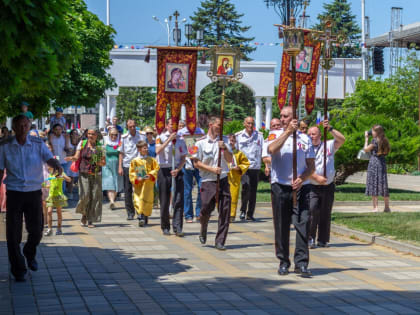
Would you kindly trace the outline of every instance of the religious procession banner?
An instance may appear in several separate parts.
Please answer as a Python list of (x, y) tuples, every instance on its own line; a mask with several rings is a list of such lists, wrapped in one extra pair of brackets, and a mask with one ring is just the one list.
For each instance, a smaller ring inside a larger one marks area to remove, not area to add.
[[(315, 97), (317, 76), (321, 53), (321, 43), (312, 41), (309, 37), (309, 33), (305, 31), (304, 42), (304, 50), (300, 51), (296, 58), (296, 99), (299, 100), (301, 91), (303, 85), (306, 85), (306, 92), (305, 107), (308, 114), (310, 114), (314, 108)], [(280, 110), (285, 105), (286, 101), (289, 83), (292, 81), (291, 58), (284, 50), (283, 53), (279, 87), (278, 90), (278, 103)]]
[(159, 134), (164, 130), (165, 124), (167, 106), (170, 105), (170, 109), (173, 126), (173, 130), (178, 130), (178, 123), (180, 118), (181, 106), (185, 104), (186, 110), (186, 126), (192, 135), (196, 127), (196, 91), (197, 61), (197, 51), (204, 49), (200, 47), (149, 47), (157, 49), (157, 97), (155, 121), (156, 129)]

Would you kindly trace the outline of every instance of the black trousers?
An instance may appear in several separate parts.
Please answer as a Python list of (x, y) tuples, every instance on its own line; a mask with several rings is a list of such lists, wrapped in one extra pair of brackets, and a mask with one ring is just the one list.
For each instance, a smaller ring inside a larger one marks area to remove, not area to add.
[[(226, 241), (227, 236), (229, 227), (230, 211), (231, 205), (230, 186), (227, 177), (220, 180), (219, 206), (218, 210), (219, 214), (218, 219), (218, 228), (215, 240), (216, 244), (220, 243), (220, 244), (224, 245)], [(207, 232), (207, 228), (211, 213), (214, 209), (216, 205), (216, 181), (210, 181), (208, 182), (202, 182), (200, 191), (201, 195), (202, 204), (200, 214), (201, 232)]]
[[(11, 273), (15, 276), (19, 276), (25, 274), (27, 270), (24, 257), (30, 261), (36, 258), (36, 249), (42, 239), (43, 223), (42, 198), (42, 194), (41, 190), (26, 192), (13, 191), (9, 190), (6, 194), (7, 195), (6, 204), (7, 211), (6, 216), (6, 234), (9, 260), (11, 267)], [(28, 237), (23, 249), (23, 256), (21, 252), (20, 245), (22, 238), (22, 225), (23, 215), (25, 219), (26, 229), (28, 233)]]
[(273, 220), (275, 233), (275, 249), (277, 258), (280, 260), (280, 265), (290, 267), (289, 251), (290, 235), (290, 226), (292, 222), (295, 227), (296, 233), (296, 239), (294, 259), (295, 266), (307, 266), (309, 262), (308, 235), (309, 231), (309, 193), (310, 189), (309, 185), (303, 185), (301, 189), (297, 192), (297, 198), (298, 204), (296, 208), (293, 207), (292, 186), (275, 183), (271, 185), (272, 195)]
[(125, 203), (125, 207), (127, 212), (127, 216), (130, 217), (134, 217), (135, 213), (135, 211), (133, 201), (133, 195), (132, 197), (133, 191), (132, 184), (129, 179), (129, 168), (127, 168), (123, 167), (123, 175), (124, 185)]
[[(170, 229), (170, 218), (169, 211), (171, 194), (172, 178), (171, 173), (171, 168), (160, 168), (158, 175), (159, 201), (160, 201), (161, 230)], [(184, 190), (183, 173), (181, 170), (175, 178), (175, 193), (172, 197), (174, 208), (172, 223), (174, 233), (181, 232), (183, 227), (183, 218), (184, 194)]]
[(315, 240), (318, 229), (318, 242), (327, 243), (330, 241), (331, 213), (334, 200), (335, 185), (332, 183), (328, 185), (311, 185), (310, 198), (310, 231), (309, 235), (310, 239)]
[(260, 169), (249, 169), (241, 178), (242, 187), (241, 198), (241, 206), (240, 211), (245, 212), (248, 217), (253, 217), (254, 215), (256, 203), (256, 198)]

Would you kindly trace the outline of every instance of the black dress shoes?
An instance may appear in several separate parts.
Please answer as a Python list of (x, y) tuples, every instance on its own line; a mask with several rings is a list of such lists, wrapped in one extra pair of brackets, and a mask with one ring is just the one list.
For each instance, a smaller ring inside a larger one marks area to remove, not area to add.
[(310, 249), (315, 249), (316, 247), (315, 241), (312, 239), (310, 239), (308, 244)]
[(247, 221), (251, 221), (255, 222), (257, 220), (252, 216), (247, 216), (246, 219)]
[(298, 267), (295, 267), (294, 272), (302, 277), (308, 278), (312, 276), (312, 274), (310, 270), (309, 270), (307, 266), (302, 266)]
[(279, 266), (278, 273), (280, 275), (285, 276), (283, 275), (288, 275), (289, 273), (288, 267), (284, 266)]
[(240, 217), (241, 220), (244, 220), (246, 216), (245, 213), (246, 212), (241, 212)]
[(329, 247), (328, 243), (320, 242), (318, 242), (317, 245), (319, 247), (325, 248)]
[(170, 235), (170, 231), (168, 229), (164, 229), (163, 231), (163, 235), (167, 235), (166, 236)]
[(220, 243), (216, 243), (215, 248), (219, 250), (223, 250), (222, 251), (226, 250), (226, 247)]
[(32, 259), (34, 260), (27, 260), (27, 264), (29, 269), (33, 271), (37, 271), (38, 269), (38, 264), (36, 260), (37, 259)]
[(140, 215), (138, 223), (139, 227), (143, 227), (145, 224), (145, 218), (143, 214), (141, 215)]
[(206, 236), (208, 235), (204, 234), (200, 234), (199, 236), (199, 240), (201, 244), (205, 244), (206, 242)]

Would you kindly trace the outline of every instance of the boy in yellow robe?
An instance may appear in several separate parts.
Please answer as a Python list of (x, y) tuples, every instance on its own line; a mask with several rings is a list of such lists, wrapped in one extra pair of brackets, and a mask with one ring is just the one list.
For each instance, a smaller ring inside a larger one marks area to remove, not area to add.
[(129, 179), (133, 186), (133, 203), (138, 215), (139, 227), (143, 227), (148, 222), (148, 218), (152, 212), (154, 200), (154, 187), (158, 174), (159, 168), (160, 168), (155, 158), (148, 156), (148, 144), (144, 141), (139, 141), (136, 146), (140, 156), (131, 161), (129, 171)]
[(231, 207), (230, 222), (234, 221), (236, 216), (236, 212), (242, 175), (249, 169), (250, 163), (248, 159), (245, 154), (237, 149), (236, 142), (236, 138), (234, 134), (229, 134), (229, 144), (231, 145), (234, 155), (233, 163), (230, 166), (230, 170), (228, 174), (228, 179), (230, 187), (231, 199)]

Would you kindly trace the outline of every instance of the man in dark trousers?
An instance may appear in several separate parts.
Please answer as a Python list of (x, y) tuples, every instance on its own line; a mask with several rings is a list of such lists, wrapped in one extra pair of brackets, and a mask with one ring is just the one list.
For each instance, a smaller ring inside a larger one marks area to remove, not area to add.
[[(296, 230), (296, 242), (294, 259), (295, 269), (295, 273), (299, 274), (304, 277), (310, 277), (312, 273), (308, 270), (309, 258), (308, 240), (309, 218), (309, 190), (310, 192), (309, 178), (314, 171), (315, 167), (314, 160), (315, 156), (310, 138), (305, 134), (297, 132), (297, 178), (293, 181), (293, 132), (298, 129), (298, 123), (296, 119), (293, 119), (291, 106), (283, 108), (281, 112), (281, 121), (284, 129), (270, 132), (268, 150), (272, 160), (271, 183), (273, 217), (275, 232), (275, 245), (276, 255), (280, 262), (278, 273), (281, 275), (287, 275), (290, 264), (289, 253), (290, 225), (292, 222)], [(297, 206), (293, 207), (293, 190), (297, 191)]]
[[(308, 136), (311, 138), (315, 154), (315, 171), (310, 178), (311, 185), (310, 200), (310, 219), (309, 248), (316, 248), (315, 240), (318, 229), (318, 239), (317, 245), (320, 247), (327, 247), (330, 237), (331, 214), (334, 198), (335, 187), (334, 182), (335, 171), (334, 164), (334, 158), (336, 151), (345, 143), (345, 137), (341, 133), (330, 126), (328, 120), (324, 120), (323, 127), (333, 136), (333, 140), (328, 140), (326, 144), (326, 148), (324, 148), (324, 143), (321, 139), (321, 134), (320, 130), (316, 125), (308, 129)], [(326, 150), (326, 177), (324, 177), (324, 150)]]
[[(217, 175), (220, 174), (219, 203), (218, 229), (215, 240), (215, 248), (219, 250), (226, 250), (225, 244), (228, 232), (229, 226), (231, 202), (230, 189), (228, 181), (229, 165), (233, 160), (232, 150), (229, 145), (227, 137), (223, 137), (223, 141), (219, 141), (220, 127), (220, 119), (216, 117), (212, 117), (209, 121), (209, 127), (208, 134), (196, 142), (191, 159), (193, 160), (195, 165), (200, 171), (200, 176), (202, 181), (201, 190), (202, 206), (200, 216), (201, 229), (199, 239), (202, 244), (205, 244), (207, 239), (207, 228), (211, 213), (214, 209), (216, 204), (216, 195)], [(219, 150), (222, 150), (221, 157), (221, 166), (218, 168), (218, 162)]]
[[(184, 196), (183, 167), (186, 161), (187, 148), (182, 136), (177, 135), (176, 131), (172, 129), (172, 119), (167, 119), (166, 131), (161, 133), (156, 140), (156, 152), (157, 158), (160, 168), (158, 175), (159, 199), (160, 204), (161, 226), (163, 235), (170, 235), (170, 216), (169, 212), (172, 183), (172, 178), (175, 178), (175, 190), (172, 198), (174, 205), (174, 210), (172, 224), (175, 235), (179, 237), (185, 236), (183, 232)], [(174, 158), (174, 167), (176, 168), (172, 169), (172, 162)], [(173, 157), (173, 148), (176, 154)]]
[[(30, 121), (25, 115), (19, 115), (13, 118), (12, 127), (16, 135), (9, 138), (0, 144), (0, 185), (5, 168), (7, 171), (5, 182), (7, 192), (6, 209), (7, 207), (6, 226), (6, 234), (9, 260), (11, 267), (11, 272), (17, 282), (25, 281), (25, 276), (28, 268), (34, 271), (38, 271), (38, 264), (36, 260), (36, 249), (41, 240), (43, 228), (42, 195), (41, 186), (44, 180), (43, 173), (43, 164), (46, 163), (51, 167), (61, 176), (62, 170), (60, 163), (54, 158), (51, 152), (40, 138), (35, 137), (28, 135), (30, 128)], [(20, 245), (22, 238), (22, 223), (24, 215), (28, 236), (22, 255)], [(26, 268), (25, 257), (27, 264)]]

